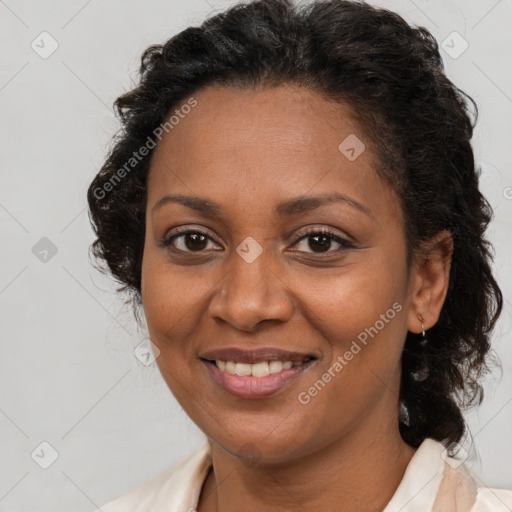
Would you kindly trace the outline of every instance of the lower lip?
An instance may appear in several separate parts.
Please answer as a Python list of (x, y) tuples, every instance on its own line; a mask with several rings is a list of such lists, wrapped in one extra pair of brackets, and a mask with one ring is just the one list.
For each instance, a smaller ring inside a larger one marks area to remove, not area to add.
[(299, 376), (302, 372), (314, 362), (314, 360), (307, 361), (300, 366), (290, 368), (264, 377), (240, 376), (221, 371), (213, 362), (203, 360), (211, 377), (222, 388), (230, 394), (240, 398), (249, 399), (256, 399), (270, 396), (290, 386)]

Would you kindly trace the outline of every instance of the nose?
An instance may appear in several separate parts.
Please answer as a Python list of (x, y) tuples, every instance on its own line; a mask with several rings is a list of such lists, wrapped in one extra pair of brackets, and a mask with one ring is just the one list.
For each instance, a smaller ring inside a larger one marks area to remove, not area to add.
[(270, 265), (270, 259), (264, 250), (254, 261), (250, 262), (243, 259), (238, 253), (234, 253), (228, 272), (220, 282), (218, 291), (213, 295), (209, 307), (209, 312), (212, 318), (219, 319), (242, 331), (253, 331), (259, 328), (260, 324), (266, 321), (275, 321), (284, 322), (290, 318), (293, 312), (293, 306), (289, 290), (283, 276)]

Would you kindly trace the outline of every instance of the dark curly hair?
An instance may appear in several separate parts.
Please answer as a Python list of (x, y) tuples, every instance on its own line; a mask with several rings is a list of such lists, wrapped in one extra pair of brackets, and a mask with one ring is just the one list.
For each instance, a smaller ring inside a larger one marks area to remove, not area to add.
[(262, 0), (238, 5), (208, 19), (199, 27), (190, 27), (163, 43), (151, 46), (142, 54), (139, 84), (114, 102), (123, 127), (113, 141), (109, 156), (88, 190), (89, 215), (97, 237), (90, 249), (97, 262), (102, 262), (121, 285), (119, 291), (128, 292), (136, 310), (141, 306), (141, 267), (145, 229), (146, 185), (152, 150), (128, 173), (126, 164), (138, 149), (146, 145), (157, 127), (163, 124), (170, 112), (202, 87), (214, 84), (242, 87), (296, 84), (352, 106), (379, 159), (377, 172), (396, 192), (404, 212), (408, 267), (423, 243), (445, 229), (451, 233), (454, 246), (448, 292), (439, 320), (427, 333), (427, 343), (419, 343), (419, 335), (408, 332), (402, 357), (400, 432), (405, 442), (417, 448), (427, 436), (450, 445), (459, 441), (467, 430), (461, 410), (483, 400), (482, 376), (489, 371), (490, 335), (502, 308), (502, 294), (491, 272), (492, 247), (483, 235), (492, 217), (492, 208), (478, 189), (478, 175), (470, 142), (477, 113), (476, 103), (445, 76), (437, 42), (425, 28), (411, 26), (395, 13), (363, 3), (343, 0), (317, 1), (298, 7), (288, 0)]

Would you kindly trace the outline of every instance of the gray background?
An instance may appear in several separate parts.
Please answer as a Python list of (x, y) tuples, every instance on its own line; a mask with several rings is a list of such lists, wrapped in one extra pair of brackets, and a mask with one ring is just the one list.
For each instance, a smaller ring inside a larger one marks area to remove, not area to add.
[[(35, 2), (8, 0), (0, 2), (0, 31), (3, 71), (0, 79), (2, 180), (0, 211), (3, 256), (0, 271), (0, 300), (2, 319), (0, 424), (2, 457), (0, 511), (90, 511), (164, 471), (204, 440), (202, 435), (176, 404), (154, 365), (145, 367), (133, 355), (133, 349), (147, 334), (138, 331), (130, 313), (115, 294), (113, 285), (90, 266), (87, 250), (93, 238), (86, 214), (86, 188), (101, 164), (117, 125), (111, 107), (115, 98), (134, 84), (141, 52), (152, 43), (163, 42), (172, 35), (233, 2), (209, 0), (189, 0), (186, 5), (175, 0), (125, 1), (76, 0)], [(378, 3), (402, 14), (408, 21), (428, 27), (441, 44), (445, 39), (452, 56), (442, 49), (449, 78), (475, 98), (482, 112), (473, 142), (478, 162), (483, 167), (482, 186), (496, 213), (489, 234), (496, 247), (496, 273), (507, 301), (494, 338), (494, 348), (503, 363), (503, 375), (496, 371), (486, 382), (486, 398), (479, 410), (466, 414), (473, 434), (475, 449), (467, 460), (481, 485), (512, 488), (512, 317), (512, 236), (511, 110), (512, 102), (511, 48), (512, 4), (510, 0), (407, 0)], [(51, 448), (38, 446), (45, 440), (58, 452), (58, 459), (45, 470), (39, 465), (50, 462)], [(59, 46), (53, 54), (43, 59), (39, 53), (50, 50), (52, 41), (41, 32), (47, 31)], [(465, 42), (452, 32), (456, 31), (470, 44), (467, 50), (454, 58)]]

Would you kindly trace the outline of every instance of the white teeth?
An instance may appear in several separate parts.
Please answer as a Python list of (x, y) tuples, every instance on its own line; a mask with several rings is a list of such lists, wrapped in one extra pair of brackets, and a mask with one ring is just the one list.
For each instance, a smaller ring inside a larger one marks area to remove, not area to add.
[(280, 361), (271, 361), (269, 364), (269, 369), (271, 374), (280, 372), (283, 368), (283, 363)]
[(236, 363), (235, 368), (236, 374), (240, 376), (247, 376), (251, 375), (251, 369), (252, 365), (251, 364), (241, 363)]
[(264, 377), (273, 374), (301, 365), (302, 361), (291, 362), (293, 361), (278, 361), (274, 360), (267, 362), (262, 362), (253, 364), (243, 363), (236, 363), (232, 361), (215, 360), (217, 367), (222, 371), (234, 375), (243, 376)]
[(266, 362), (260, 362), (262, 363), (252, 364), (251, 366), (251, 370), (252, 376), (257, 377), (264, 377), (269, 375), (270, 373), (269, 364)]

